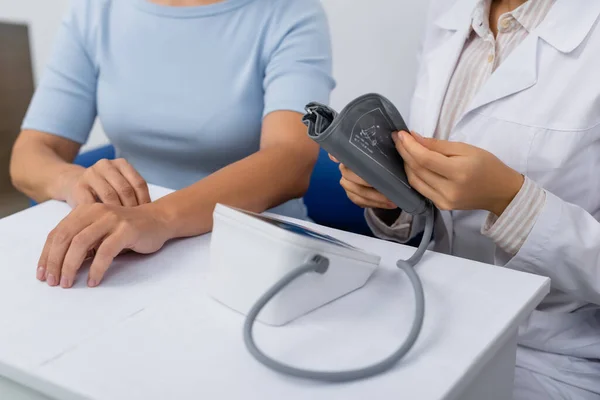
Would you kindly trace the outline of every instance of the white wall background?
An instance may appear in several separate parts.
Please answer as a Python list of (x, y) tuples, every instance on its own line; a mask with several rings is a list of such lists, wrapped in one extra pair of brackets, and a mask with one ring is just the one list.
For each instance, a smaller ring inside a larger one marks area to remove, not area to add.
[[(332, 97), (332, 105), (339, 110), (354, 98), (367, 92), (377, 92), (383, 94), (396, 104), (401, 113), (407, 114), (416, 71), (416, 54), (423, 28), (429, 0), (323, 0), (329, 18), (333, 38), (334, 72), (338, 86)], [(30, 29), (36, 78), (40, 77), (51, 52), (54, 38), (64, 12), (70, 0), (0, 0), (0, 19), (29, 23)], [(108, 142), (101, 129), (97, 124), (86, 147), (94, 147)]]
[(410, 99), (412, 95), (417, 67), (417, 51), (423, 31), (429, 0), (323, 0), (329, 19), (333, 39), (334, 73), (338, 86), (332, 97), (332, 105), (339, 110), (353, 99), (368, 92), (377, 92), (389, 98), (403, 115), (408, 113)]

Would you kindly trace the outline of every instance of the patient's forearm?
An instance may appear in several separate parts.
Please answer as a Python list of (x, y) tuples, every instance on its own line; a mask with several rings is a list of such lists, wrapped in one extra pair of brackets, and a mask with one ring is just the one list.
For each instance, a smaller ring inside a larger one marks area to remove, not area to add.
[(178, 191), (157, 201), (152, 205), (159, 216), (166, 218), (170, 238), (194, 236), (208, 232), (212, 229), (212, 213), (217, 202), (255, 212), (261, 212), (294, 198), (301, 197), (307, 189), (316, 157), (307, 157), (306, 150), (295, 150), (291, 144), (287, 146), (275, 146), (260, 151), (240, 161), (230, 165), (189, 187)]
[(13, 150), (10, 167), (10, 174), (13, 185), (20, 191), (36, 201), (40, 202), (51, 199), (65, 200), (64, 186), (70, 175), (77, 173), (84, 168), (72, 164), (66, 160), (53, 149), (45, 143), (27, 138), (19, 138)]

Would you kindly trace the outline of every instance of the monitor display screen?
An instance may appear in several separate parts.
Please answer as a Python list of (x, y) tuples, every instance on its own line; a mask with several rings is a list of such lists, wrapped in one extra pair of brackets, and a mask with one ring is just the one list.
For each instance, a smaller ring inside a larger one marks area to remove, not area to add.
[(241, 210), (237, 210), (243, 213), (258, 219), (262, 221), (278, 227), (287, 231), (292, 232), (301, 236), (308, 237), (327, 242), (334, 245), (354, 250), (358, 250), (358, 249), (348, 244), (330, 236), (320, 233), (308, 228), (299, 225), (274, 218)]

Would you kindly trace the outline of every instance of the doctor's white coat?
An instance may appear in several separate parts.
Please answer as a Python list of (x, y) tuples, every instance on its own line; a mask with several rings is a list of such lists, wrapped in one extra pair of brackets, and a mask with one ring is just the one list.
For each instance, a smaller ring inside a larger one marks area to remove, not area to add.
[[(528, 176), (547, 191), (546, 202), (530, 235), (516, 256), (510, 257), (479, 232), (488, 213), (476, 211), (441, 212), (445, 227), (436, 231), (436, 249), (454, 255), (549, 277), (552, 282), (552, 292), (521, 328), (517, 364), (520, 369), (549, 378), (546, 382), (528, 383), (540, 386), (540, 393), (523, 395), (530, 399), (600, 398), (600, 26), (600, 0), (557, 0), (545, 19), (510, 55), (489, 78), (452, 131), (449, 140), (465, 142), (490, 151), (512, 168)], [(471, 14), (476, 0), (433, 0), (421, 56), (420, 67), (409, 120), (409, 128), (426, 136), (433, 137), (447, 87), (470, 29)], [(563, 392), (552, 384), (553, 380), (571, 385), (576, 392)]]

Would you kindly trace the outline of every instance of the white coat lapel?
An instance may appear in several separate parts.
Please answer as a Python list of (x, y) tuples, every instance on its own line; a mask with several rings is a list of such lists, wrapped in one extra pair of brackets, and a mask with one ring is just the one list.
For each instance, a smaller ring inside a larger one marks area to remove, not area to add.
[(518, 45), (508, 57), (494, 72), (467, 108), (464, 115), (471, 111), (490, 103), (503, 98), (527, 89), (533, 86), (537, 83), (537, 50), (539, 38), (535, 33), (531, 33), (519, 46)]
[(428, 67), (428, 75), (430, 78), (430, 83), (429, 90), (427, 94), (426, 115), (423, 136), (430, 137), (434, 135), (437, 126), (446, 92), (450, 81), (470, 30), (469, 24), (461, 30), (450, 33), (450, 38), (427, 56), (426, 62)]
[(426, 67), (429, 80), (426, 105), (426, 115), (424, 123), (424, 131), (419, 133), (425, 136), (432, 137), (436, 129), (446, 92), (451, 78), (467, 38), (471, 31), (472, 14), (477, 0), (456, 0), (455, 4), (447, 11), (434, 21), (434, 29), (437, 34), (439, 43), (435, 43), (433, 52), (424, 55), (423, 63)]

